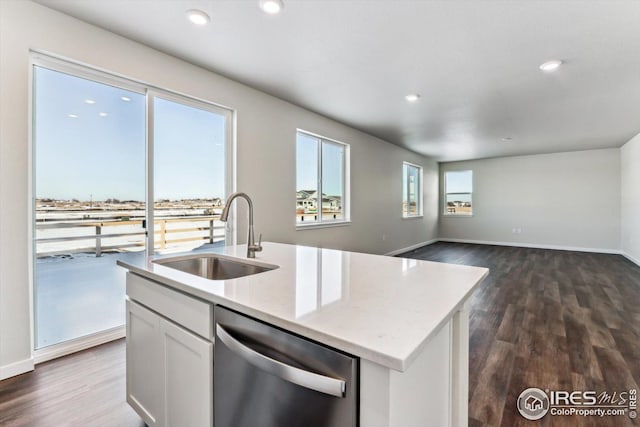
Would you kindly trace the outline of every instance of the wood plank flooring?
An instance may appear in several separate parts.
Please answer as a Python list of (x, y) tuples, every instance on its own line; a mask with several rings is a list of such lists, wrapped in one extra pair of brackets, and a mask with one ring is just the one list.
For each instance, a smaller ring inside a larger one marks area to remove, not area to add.
[[(621, 391), (640, 385), (640, 268), (620, 256), (506, 247), (444, 243), (440, 242), (403, 255), (410, 258), (488, 267), (492, 271), (472, 297), (470, 323), (470, 368), (469, 427), (574, 427), (623, 427), (640, 425), (640, 421), (622, 417), (589, 418), (548, 416), (539, 421), (527, 421), (518, 414), (515, 403), (521, 391), (529, 387), (569, 390)], [(0, 382), (0, 426), (18, 426), (57, 427), (66, 426), (143, 427), (142, 421), (125, 402), (125, 354), (124, 339), (40, 365), (36, 371)]]
[(470, 427), (565, 426), (623, 427), (640, 425), (640, 420), (631, 420), (628, 416), (588, 417), (547, 415), (540, 421), (527, 421), (516, 411), (517, 396), (525, 389), (531, 387), (553, 390), (589, 390), (619, 392), (639, 387), (640, 381), (640, 268), (620, 255), (614, 255), (440, 242), (402, 255), (410, 258), (487, 267), (492, 271), (472, 297), (470, 320), (470, 386), (469, 407)]
[(5, 380), (0, 382), (0, 426), (7, 427), (85, 427), (141, 427), (145, 425), (133, 410), (125, 403), (125, 347), (124, 338), (123, 339), (38, 365), (35, 371)]

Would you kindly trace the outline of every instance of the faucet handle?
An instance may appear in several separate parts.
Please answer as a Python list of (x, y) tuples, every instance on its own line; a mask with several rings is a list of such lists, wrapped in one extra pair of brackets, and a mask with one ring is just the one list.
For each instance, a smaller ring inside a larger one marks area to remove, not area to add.
[(263, 247), (262, 249), (261, 242), (262, 238), (262, 234), (260, 232), (259, 236), (259, 240), (257, 246), (256, 251), (262, 251)]

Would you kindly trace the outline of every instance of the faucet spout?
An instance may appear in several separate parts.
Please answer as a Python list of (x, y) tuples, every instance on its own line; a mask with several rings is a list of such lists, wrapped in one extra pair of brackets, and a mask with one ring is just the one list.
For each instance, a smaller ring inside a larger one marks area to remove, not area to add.
[(261, 235), (258, 244), (255, 243), (254, 229), (253, 224), (253, 204), (251, 199), (246, 193), (240, 192), (236, 192), (229, 196), (220, 217), (220, 221), (227, 222), (229, 213), (232, 202), (238, 197), (244, 198), (247, 201), (249, 209), (249, 224), (248, 228), (247, 251), (247, 258), (255, 258), (255, 252), (259, 252), (262, 251), (261, 240)]

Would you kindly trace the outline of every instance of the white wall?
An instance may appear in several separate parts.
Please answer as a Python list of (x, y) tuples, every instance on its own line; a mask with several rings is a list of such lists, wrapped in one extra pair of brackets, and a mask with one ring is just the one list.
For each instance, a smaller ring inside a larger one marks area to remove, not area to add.
[[(0, 0), (0, 80), (2, 96), (0, 100), (0, 378), (28, 366), (31, 355), (30, 333), (31, 327), (28, 263), (29, 251), (28, 232), (29, 186), (28, 167), (29, 133), (28, 97), (29, 49), (48, 52), (157, 86), (229, 106), (237, 111), (237, 188), (253, 196), (256, 212), (256, 232), (263, 234), (265, 240), (306, 244), (377, 253), (384, 253), (435, 238), (437, 234), (437, 163), (341, 124), (149, 48), (28, 1), (16, 0)], [(351, 209), (352, 225), (338, 228), (295, 231), (295, 137), (296, 127), (351, 144)], [(423, 165), (425, 172), (425, 217), (420, 219), (401, 220), (402, 161)], [(244, 240), (245, 228), (240, 228), (239, 237)], [(239, 216), (245, 217), (243, 207)]]
[(640, 265), (640, 134), (638, 134), (623, 146), (620, 151), (621, 163), (621, 244), (623, 253), (639, 265)]
[[(473, 199), (473, 218), (440, 216), (440, 238), (507, 243), (526, 246), (557, 247), (616, 252), (620, 250), (620, 158), (619, 149), (606, 149), (542, 155), (524, 156), (446, 163), (440, 165), (442, 187), (444, 171), (473, 169), (474, 188)], [(521, 234), (512, 234), (512, 228), (521, 228)]]

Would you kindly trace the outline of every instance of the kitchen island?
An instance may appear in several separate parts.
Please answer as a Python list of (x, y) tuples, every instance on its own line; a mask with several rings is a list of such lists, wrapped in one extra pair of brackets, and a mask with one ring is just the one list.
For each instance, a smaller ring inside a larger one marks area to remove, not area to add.
[[(193, 332), (194, 337), (201, 339), (202, 362), (189, 363), (195, 379), (198, 367), (212, 364), (213, 320), (213, 306), (220, 305), (321, 344), (359, 358), (359, 423), (360, 427), (467, 426), (468, 364), (468, 316), (466, 302), (474, 289), (488, 273), (488, 269), (268, 242), (254, 260), (246, 260), (246, 245), (224, 247), (214, 250), (223, 257), (230, 257), (271, 270), (230, 280), (211, 280), (171, 268), (148, 258), (140, 264), (117, 262), (129, 270), (127, 284), (128, 305), (143, 300), (141, 308), (157, 314), (168, 325), (162, 330), (175, 331), (174, 322)], [(150, 410), (135, 395), (135, 373), (128, 367), (128, 400), (149, 425), (171, 425), (166, 419), (181, 414), (179, 404), (170, 415), (164, 406), (174, 401), (166, 394), (151, 397), (157, 407)], [(136, 341), (139, 321), (133, 330), (130, 324), (136, 315), (127, 310), (127, 358), (135, 358)], [(206, 386), (212, 373), (205, 375), (200, 394), (212, 390)], [(200, 408), (204, 420), (212, 415), (204, 408)], [(137, 370), (155, 369), (145, 363)], [(177, 401), (188, 403), (184, 396), (176, 396)], [(157, 372), (169, 372), (166, 367), (157, 367)], [(144, 325), (153, 323), (146, 314)], [(189, 309), (190, 299), (195, 303), (193, 310)], [(160, 379), (156, 388), (164, 388)], [(141, 334), (146, 341), (149, 335)]]

